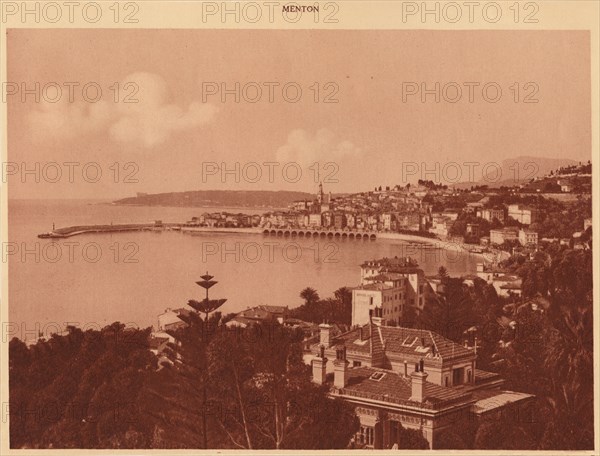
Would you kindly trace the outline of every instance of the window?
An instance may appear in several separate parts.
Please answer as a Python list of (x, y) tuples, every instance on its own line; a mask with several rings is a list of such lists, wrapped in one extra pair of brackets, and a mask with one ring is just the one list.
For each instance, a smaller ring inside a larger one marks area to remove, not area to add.
[(361, 361), (353, 361), (353, 367), (360, 367), (361, 365)]
[(359, 443), (364, 444), (368, 446), (372, 446), (374, 441), (374, 429), (371, 427), (365, 426), (361, 426), (359, 431), (357, 434), (357, 439)]
[(464, 382), (464, 368), (456, 368), (458, 369), (453, 369), (453, 385), (457, 385), (465, 383)]
[(449, 385), (449, 377), (446, 376), (445, 379), (445, 386), (448, 387)]
[(371, 380), (380, 381), (385, 375), (385, 373), (383, 372), (374, 372), (370, 377)]

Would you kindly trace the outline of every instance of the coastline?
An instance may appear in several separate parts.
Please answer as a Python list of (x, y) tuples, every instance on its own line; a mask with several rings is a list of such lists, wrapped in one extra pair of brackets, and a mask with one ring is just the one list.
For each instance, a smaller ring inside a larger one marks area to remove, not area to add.
[[(474, 256), (479, 260), (485, 263), (497, 261), (502, 261), (510, 257), (510, 253), (498, 250), (485, 252), (475, 252), (474, 249), (480, 246), (473, 246), (471, 249), (469, 244), (434, 238), (424, 237), (402, 233), (376, 232), (377, 239), (372, 242), (379, 240), (390, 241), (401, 241), (413, 246), (420, 247), (429, 246), (433, 249), (452, 250)], [(230, 233), (263, 234), (266, 228), (227, 228), (205, 227), (182, 227), (180, 232), (195, 233), (221, 233), (225, 234)], [(492, 256), (496, 257), (499, 253), (500, 258), (494, 260)]]
[(271, 211), (277, 211), (286, 210), (286, 207), (267, 206), (246, 206), (226, 205), (212, 204), (188, 206), (182, 205), (156, 204), (151, 205), (147, 204), (127, 203), (120, 203), (113, 201), (99, 202), (98, 204), (103, 204), (122, 207), (137, 207), (182, 208), (194, 210), (195, 209), (199, 209), (208, 210), (217, 209), (225, 211), (230, 210), (235, 210), (264, 211), (264, 210)]
[[(182, 223), (165, 223), (159, 226), (153, 224), (101, 225), (75, 226), (60, 228), (48, 233), (38, 235), (38, 237), (45, 238), (63, 239), (78, 235), (102, 232), (140, 231), (177, 231), (194, 235), (200, 235), (204, 233), (274, 235), (265, 233), (276, 228), (244, 227), (212, 227), (186, 226)], [(388, 241), (399, 241), (417, 249), (421, 248), (428, 249), (438, 249), (476, 256), (478, 260), (485, 263), (501, 261), (509, 257), (510, 253), (498, 250), (490, 251), (482, 251), (481, 247), (454, 241), (408, 234), (404, 233), (382, 232), (369, 232), (361, 234), (375, 236), (371, 241), (381, 240)], [(327, 230), (314, 230), (320, 233), (321, 238), (324, 234), (337, 233), (335, 239), (339, 239), (340, 231), (334, 232)], [(285, 235), (279, 234), (275, 236), (295, 239), (296, 235)], [(299, 228), (299, 230), (312, 232), (313, 230), (307, 230)], [(281, 228), (276, 231), (286, 231)], [(333, 239), (329, 235), (326, 239)]]
[[(415, 235), (411, 235), (403, 233), (384, 233), (377, 233), (378, 239), (397, 240), (418, 244), (427, 245), (444, 250), (457, 250), (455, 247), (457, 247), (459, 252), (474, 256), (485, 263), (497, 261), (502, 261), (510, 257), (510, 253), (498, 250), (477, 252), (481, 247), (476, 245), (463, 243), (450, 240), (444, 240), (437, 238), (422, 237)], [(491, 257), (500, 256), (496, 260)]]

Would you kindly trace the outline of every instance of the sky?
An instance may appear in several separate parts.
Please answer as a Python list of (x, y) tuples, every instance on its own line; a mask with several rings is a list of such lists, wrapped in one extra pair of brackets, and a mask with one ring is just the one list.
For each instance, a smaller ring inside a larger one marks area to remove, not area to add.
[[(327, 192), (362, 192), (380, 185), (404, 184), (422, 177), (437, 181), (480, 179), (487, 164), (521, 156), (588, 160), (591, 156), (590, 60), (589, 33), (577, 31), (444, 31), (102, 30), (13, 29), (8, 31), (8, 159), (3, 170), (9, 198), (122, 198), (141, 192), (152, 193), (208, 189), (316, 191), (321, 180)], [(30, 94), (23, 99), (23, 88), (34, 89), (39, 82), (39, 102)], [(422, 100), (421, 89), (434, 90)], [(221, 88), (230, 90), (223, 101)]]

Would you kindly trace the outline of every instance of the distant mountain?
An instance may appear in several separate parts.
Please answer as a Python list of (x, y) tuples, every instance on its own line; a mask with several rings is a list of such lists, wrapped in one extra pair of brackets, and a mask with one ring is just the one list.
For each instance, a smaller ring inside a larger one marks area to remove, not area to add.
[[(468, 188), (474, 185), (487, 185), (492, 188), (504, 186), (512, 186), (528, 182), (532, 179), (538, 177), (542, 177), (561, 167), (576, 165), (578, 162), (574, 160), (565, 158), (550, 158), (527, 156), (522, 156), (504, 160), (496, 166), (488, 162), (486, 169), (486, 174), (480, 179), (475, 182), (462, 182), (452, 185), (457, 188)], [(482, 170), (485, 165), (483, 162), (482, 165), (475, 168), (475, 178), (482, 174)]]
[(113, 202), (114, 204), (125, 205), (158, 206), (185, 207), (209, 207), (216, 206), (239, 207), (285, 207), (295, 200), (313, 199), (314, 195), (304, 192), (282, 191), (240, 191), (218, 190), (205, 190), (201, 191), (192, 191), (150, 194), (140, 193), (135, 197), (124, 198)]

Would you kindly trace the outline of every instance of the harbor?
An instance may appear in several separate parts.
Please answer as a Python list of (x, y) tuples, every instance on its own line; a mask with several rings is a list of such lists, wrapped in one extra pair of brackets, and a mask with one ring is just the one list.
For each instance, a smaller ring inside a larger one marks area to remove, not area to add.
[(38, 234), (38, 238), (47, 239), (62, 239), (84, 234), (144, 231), (160, 232), (165, 231), (178, 231), (195, 235), (199, 235), (203, 233), (229, 233), (260, 234), (279, 237), (336, 238), (363, 240), (376, 240), (378, 234), (370, 231), (340, 230), (298, 229), (270, 229), (258, 227), (225, 227), (195, 226), (188, 223), (163, 223), (160, 219), (150, 223), (87, 225), (71, 226), (52, 230), (45, 233)]
[(78, 235), (92, 233), (108, 233), (119, 232), (142, 231), (161, 231), (167, 229), (180, 229), (181, 224), (164, 224), (158, 220), (153, 223), (121, 224), (99, 225), (87, 225), (73, 226), (55, 229), (45, 233), (38, 234), (38, 238), (47, 239), (62, 239), (72, 237)]

